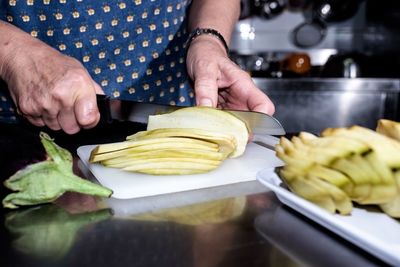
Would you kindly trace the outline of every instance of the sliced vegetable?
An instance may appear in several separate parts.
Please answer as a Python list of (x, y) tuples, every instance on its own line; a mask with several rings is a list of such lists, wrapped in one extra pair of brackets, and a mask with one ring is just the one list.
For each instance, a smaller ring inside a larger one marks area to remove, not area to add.
[(103, 166), (118, 168), (123, 170), (158, 175), (193, 174), (206, 172), (216, 169), (227, 157), (238, 157), (244, 152), (248, 139), (248, 131), (244, 122), (230, 114), (221, 110), (199, 107), (187, 107), (168, 114), (149, 116), (148, 129), (129, 136), (122, 142), (97, 145), (91, 152), (89, 162), (94, 163), (100, 162)]

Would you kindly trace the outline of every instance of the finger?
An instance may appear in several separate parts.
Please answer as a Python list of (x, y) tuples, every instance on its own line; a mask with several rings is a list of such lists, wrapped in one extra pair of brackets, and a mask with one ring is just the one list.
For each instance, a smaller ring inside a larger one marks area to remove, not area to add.
[(21, 116), (23, 116), (23, 114), (20, 110), (19, 107), (16, 107), (16, 113)]
[(220, 64), (221, 68), (221, 78), (219, 81), (219, 87), (226, 88), (230, 88), (227, 90), (219, 90), (220, 101), (224, 100), (226, 102), (221, 102), (221, 106), (238, 109), (249, 110), (256, 111), (272, 115), (275, 111), (275, 107), (269, 98), (258, 88), (257, 88), (250, 75), (241, 69), (230, 60), (223, 63), (225, 64)]
[(61, 129), (61, 127), (57, 119), (57, 115), (44, 114), (42, 117), (42, 119), (47, 127), (55, 131), (57, 131)]
[(74, 111), (75, 113), (76, 119), (78, 123), (82, 128), (87, 129), (94, 127), (99, 122), (100, 118), (100, 114), (97, 106), (96, 97), (96, 92), (100, 88), (96, 88), (96, 84), (93, 82), (93, 90), (81, 90), (84, 92), (78, 96), (75, 101)]
[(64, 109), (66, 110), (61, 110), (57, 117), (58, 122), (61, 127), (65, 133), (66, 132), (68, 134), (74, 134), (80, 131), (80, 127), (76, 119), (75, 114), (73, 109)]
[(47, 127), (51, 129), (56, 131), (61, 129), (61, 127), (57, 119), (58, 114), (60, 110), (60, 109), (57, 105), (53, 105), (51, 101), (44, 101), (46, 102), (42, 103), (40, 114), (42, 114), (40, 116), (44, 122)]
[(96, 94), (105, 95), (104, 91), (102, 89), (97, 83), (93, 82), (93, 84)]
[(224, 90), (219, 90), (218, 97), (218, 102), (217, 107), (223, 109), (225, 109), (227, 106), (227, 95), (228, 93)]
[(32, 124), (38, 127), (42, 127), (46, 125), (45, 124), (41, 117), (25, 116), (26, 119)]
[[(239, 79), (235, 82), (237, 83), (235, 87), (237, 91), (235, 92), (239, 94), (235, 97), (238, 98), (246, 104), (248, 110), (255, 111), (272, 115), (275, 111), (274, 105), (267, 95), (257, 87), (251, 77), (246, 73), (241, 70), (234, 75)], [(236, 101), (239, 99), (234, 99)]]
[(196, 97), (196, 104), (200, 106), (205, 106), (216, 107), (218, 102), (218, 86), (217, 82), (219, 74), (219, 70), (217, 64), (201, 63), (194, 68), (194, 86)]
[(275, 107), (274, 105), (268, 96), (255, 86), (251, 86), (249, 90), (251, 91), (250, 94), (251, 97), (249, 97), (248, 102), (248, 106), (249, 110), (255, 111), (268, 114), (273, 115), (275, 111)]
[(38, 105), (34, 102), (32, 98), (22, 98), (18, 99), (17, 111), (18, 113), (19, 114), (25, 117), (36, 118), (41, 118), (42, 116), (43, 108)]

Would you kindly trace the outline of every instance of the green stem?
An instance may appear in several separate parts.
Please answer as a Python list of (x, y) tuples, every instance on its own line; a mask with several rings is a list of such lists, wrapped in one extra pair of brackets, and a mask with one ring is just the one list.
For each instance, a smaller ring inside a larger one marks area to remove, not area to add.
[(91, 195), (102, 197), (109, 197), (112, 195), (113, 191), (105, 187), (98, 185), (87, 180), (81, 178), (71, 173), (72, 174), (65, 174), (67, 184), (65, 186), (65, 190), (68, 191), (72, 191), (81, 193)]

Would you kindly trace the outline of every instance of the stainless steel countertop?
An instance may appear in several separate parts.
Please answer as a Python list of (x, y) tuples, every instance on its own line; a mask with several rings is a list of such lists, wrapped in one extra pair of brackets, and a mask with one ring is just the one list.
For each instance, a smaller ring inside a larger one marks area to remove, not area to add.
[[(256, 182), (249, 182), (176, 194), (122, 201), (110, 199), (101, 199), (79, 194), (70, 193), (65, 195), (53, 204), (22, 208), (15, 211), (2, 209), (0, 213), (0, 266), (186, 266), (354, 266), (384, 266), (382, 262), (287, 208), (283, 207), (274, 194)], [(0, 155), (0, 176), (3, 180), (25, 164), (37, 161), (42, 154), (38, 133), (39, 129), (21, 125), (0, 125), (0, 144), (2, 148)], [(73, 136), (46, 131), (61, 146), (68, 149), (74, 154), (78, 146), (95, 143), (116, 141), (141, 128), (130, 124), (115, 123), (85, 131)], [(76, 174), (85, 176), (78, 166), (78, 157), (74, 155)], [(0, 187), (1, 198), (7, 193), (4, 187)], [(304, 236), (305, 226), (308, 234)]]

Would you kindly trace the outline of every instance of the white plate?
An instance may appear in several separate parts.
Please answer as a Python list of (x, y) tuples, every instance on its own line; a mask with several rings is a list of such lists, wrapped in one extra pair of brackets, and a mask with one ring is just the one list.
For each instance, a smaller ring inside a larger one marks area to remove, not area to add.
[(350, 216), (344, 216), (330, 213), (310, 202), (292, 193), (288, 190), (281, 186), (282, 182), (273, 169), (269, 168), (258, 172), (257, 179), (267, 187), (274, 191), (281, 202), (297, 211), (316, 222), (375, 256), (388, 263), (395, 266), (400, 266), (400, 222), (392, 218), (381, 212), (371, 211), (360, 208), (354, 208)]

